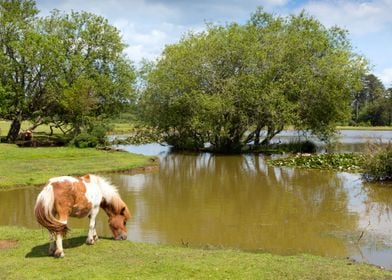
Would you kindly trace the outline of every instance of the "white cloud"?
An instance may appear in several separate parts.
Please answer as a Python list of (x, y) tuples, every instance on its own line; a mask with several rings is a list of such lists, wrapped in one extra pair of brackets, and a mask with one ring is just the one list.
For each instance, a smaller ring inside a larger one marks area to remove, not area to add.
[(119, 18), (113, 22), (113, 25), (117, 27), (120, 31), (124, 42), (128, 45), (125, 51), (130, 59), (136, 63), (140, 62), (144, 57), (151, 60), (156, 58), (161, 53), (164, 45), (176, 42), (180, 37), (189, 27), (167, 23), (163, 23), (150, 29), (145, 30), (144, 26), (139, 25), (124, 18)]
[(392, 68), (385, 68), (387, 69), (383, 69), (381, 73), (377, 75), (386, 87), (388, 88), (392, 87)]
[(324, 24), (328, 26), (337, 25), (347, 29), (352, 33), (358, 35), (365, 34), (371, 32), (378, 32), (390, 28), (388, 25), (392, 24), (392, 19), (391, 15), (392, 7), (392, 1), (388, 0), (372, 0), (366, 1), (350, 0), (346, 1), (340, 0), (334, 1), (315, 1), (309, 2), (303, 6), (302, 6), (306, 11), (315, 16)]

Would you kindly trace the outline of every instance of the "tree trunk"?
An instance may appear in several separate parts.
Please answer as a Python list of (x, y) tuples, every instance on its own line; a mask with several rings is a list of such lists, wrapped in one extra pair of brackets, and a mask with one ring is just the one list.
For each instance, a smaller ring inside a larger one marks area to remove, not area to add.
[(269, 145), (272, 138), (283, 130), (283, 125), (282, 125), (277, 129), (275, 131), (275, 126), (268, 126), (267, 135), (263, 141), (262, 141), (261, 145)]
[(21, 122), (20, 117), (15, 117), (12, 122), (7, 136), (6, 138), (7, 142), (14, 143), (18, 137), (21, 126)]
[(260, 144), (260, 134), (262, 126), (260, 125), (258, 125), (255, 131), (255, 135), (254, 146), (259, 146)]

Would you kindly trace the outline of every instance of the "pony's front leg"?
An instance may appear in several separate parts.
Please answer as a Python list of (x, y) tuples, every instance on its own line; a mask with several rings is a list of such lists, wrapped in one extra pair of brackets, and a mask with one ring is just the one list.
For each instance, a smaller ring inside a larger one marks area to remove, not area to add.
[(56, 236), (56, 247), (57, 247), (54, 253), (54, 256), (57, 257), (61, 258), (64, 257), (64, 254), (62, 242), (62, 235), (61, 233), (57, 233)]
[(98, 240), (98, 237), (96, 231), (96, 217), (98, 213), (99, 209), (99, 207), (94, 207), (92, 210), (90, 215), (89, 216), (90, 220), (89, 225), (89, 229), (88, 236), (86, 242), (87, 244), (92, 245)]

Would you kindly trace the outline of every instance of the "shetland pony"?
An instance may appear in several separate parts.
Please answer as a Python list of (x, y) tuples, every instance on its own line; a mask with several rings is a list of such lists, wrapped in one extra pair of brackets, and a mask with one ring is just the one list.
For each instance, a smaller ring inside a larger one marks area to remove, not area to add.
[(126, 205), (120, 197), (116, 188), (105, 179), (95, 175), (86, 175), (82, 177), (76, 177), (66, 176), (51, 178), (48, 183), (38, 195), (35, 207), (35, 215), (39, 224), (48, 229), (51, 239), (49, 249), (49, 255), (53, 255), (56, 257), (64, 257), (64, 253), (62, 244), (62, 240), (66, 235), (69, 229), (67, 226), (68, 217), (76, 217), (80, 218), (88, 216), (90, 220), (88, 234), (86, 243), (91, 245), (95, 243), (98, 238), (95, 227), (96, 223), (95, 221), (100, 207), (104, 210), (109, 218), (108, 220), (109, 226), (116, 240), (125, 240), (127, 237), (126, 221), (130, 218), (130, 214)]

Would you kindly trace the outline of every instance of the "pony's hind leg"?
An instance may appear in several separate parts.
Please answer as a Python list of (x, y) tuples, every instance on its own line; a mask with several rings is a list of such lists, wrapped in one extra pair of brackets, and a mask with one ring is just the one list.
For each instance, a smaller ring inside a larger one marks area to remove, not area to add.
[(61, 233), (57, 233), (56, 236), (56, 247), (57, 247), (54, 253), (54, 256), (57, 257), (61, 258), (64, 257), (64, 252), (62, 242), (62, 235)]
[(50, 237), (49, 248), (49, 255), (52, 256), (54, 255), (56, 248), (55, 238), (55, 234), (51, 233), (49, 233)]

